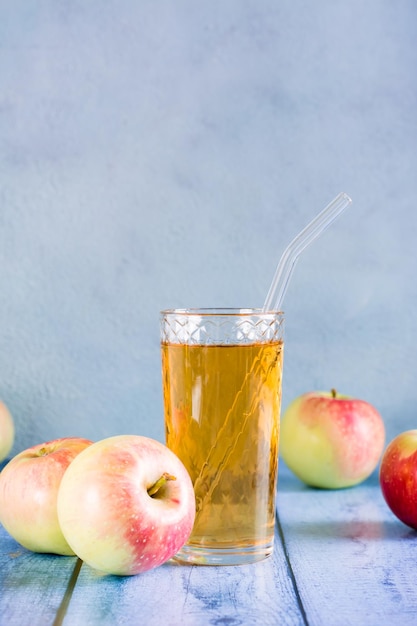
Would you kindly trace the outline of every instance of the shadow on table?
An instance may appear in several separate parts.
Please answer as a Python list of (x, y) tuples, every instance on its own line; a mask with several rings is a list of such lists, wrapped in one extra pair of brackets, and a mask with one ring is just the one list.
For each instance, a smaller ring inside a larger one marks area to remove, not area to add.
[(417, 531), (407, 527), (396, 520), (389, 521), (367, 520), (351, 520), (339, 521), (330, 521), (316, 522), (302, 521), (289, 524), (287, 529), (283, 524), (285, 535), (288, 531), (292, 536), (296, 536), (301, 539), (316, 540), (322, 542), (326, 540), (337, 540), (341, 539), (357, 541), (377, 541), (381, 540), (388, 541), (411, 541), (415, 542), (417, 537)]
[(375, 487), (379, 489), (379, 482), (378, 471), (376, 470), (365, 480), (357, 485), (339, 489), (324, 489), (312, 487), (304, 483), (293, 474), (281, 460), (279, 464), (278, 481), (278, 491), (287, 492), (298, 492), (313, 491), (325, 493), (327, 492), (346, 491), (358, 488), (359, 487)]

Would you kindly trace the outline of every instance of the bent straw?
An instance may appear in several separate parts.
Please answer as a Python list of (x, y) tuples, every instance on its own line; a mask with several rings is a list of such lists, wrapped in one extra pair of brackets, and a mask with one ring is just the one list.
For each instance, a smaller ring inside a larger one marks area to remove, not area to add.
[[(269, 291), (262, 311), (279, 311), (284, 296), (296, 262), (301, 252), (321, 234), (352, 201), (346, 193), (340, 193), (331, 203), (308, 224), (290, 243), (285, 250), (279, 262)], [(194, 483), (197, 505), (195, 525), (196, 529), (206, 501), (211, 497), (221, 478), (223, 470), (234, 451), (238, 440), (242, 434), (253, 411), (246, 411), (243, 415), (243, 422), (238, 433), (234, 435), (233, 440), (226, 441), (226, 429), (246, 384), (252, 378), (255, 367), (260, 369), (261, 365), (256, 358), (243, 382), (241, 388), (237, 393), (233, 403), (224, 420), (223, 426), (217, 434), (215, 441), (211, 447)], [(217, 472), (213, 480), (209, 480), (210, 469), (215, 467)], [(257, 395), (256, 392), (253, 396), (253, 401), (256, 402)], [(218, 446), (220, 439), (226, 445)], [(271, 308), (275, 301), (275, 309)]]
[(263, 311), (279, 311), (297, 260), (302, 251), (318, 237), (342, 212), (353, 201), (347, 194), (342, 192), (297, 235), (290, 243), (285, 250), (279, 262), (263, 307)]

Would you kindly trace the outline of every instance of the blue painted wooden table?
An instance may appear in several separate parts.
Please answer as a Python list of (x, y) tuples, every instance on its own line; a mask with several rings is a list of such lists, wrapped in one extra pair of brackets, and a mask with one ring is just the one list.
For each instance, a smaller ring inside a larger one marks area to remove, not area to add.
[(325, 491), (306, 488), (281, 465), (278, 488), (275, 554), (267, 560), (252, 565), (231, 567), (184, 566), (169, 562), (154, 570), (138, 576), (121, 578), (103, 575), (82, 564), (77, 558), (33, 554), (21, 548), (0, 526), (0, 626), (42, 626), (63, 624), (67, 626), (163, 625), (170, 626), (226, 625), (351, 626), (417, 625), (417, 583), (415, 574), (417, 559), (417, 534), (397, 520), (385, 505), (375, 475), (359, 486), (347, 490)]

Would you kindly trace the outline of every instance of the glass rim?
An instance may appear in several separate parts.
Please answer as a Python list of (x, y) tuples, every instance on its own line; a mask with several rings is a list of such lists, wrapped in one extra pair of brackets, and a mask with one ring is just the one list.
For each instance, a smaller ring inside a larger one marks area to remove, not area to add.
[(280, 310), (267, 310), (265, 311), (261, 308), (248, 308), (226, 307), (204, 307), (200, 308), (178, 308), (164, 309), (159, 312), (161, 316), (175, 315), (198, 316), (233, 316), (238, 317), (257, 316), (261, 316), (265, 317), (269, 316), (280, 317), (284, 317), (284, 312)]

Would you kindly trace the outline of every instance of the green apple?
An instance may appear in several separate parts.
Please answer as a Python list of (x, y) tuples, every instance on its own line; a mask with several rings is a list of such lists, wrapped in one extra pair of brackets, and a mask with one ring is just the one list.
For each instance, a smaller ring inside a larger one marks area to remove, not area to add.
[(333, 390), (329, 392), (316, 391), (304, 394), (294, 400), (286, 409), (282, 418), (280, 438), (280, 451), (282, 459), (293, 473), (305, 483), (315, 487), (333, 489), (353, 486), (365, 480), (375, 470), (383, 451), (385, 440), (385, 427), (381, 416), (377, 410), (366, 401), (338, 394)]
[(7, 456), (11, 450), (14, 442), (14, 436), (15, 432), (14, 427), (14, 422), (12, 417), (8, 409), (4, 403), (0, 401), (0, 462), (4, 460)]

